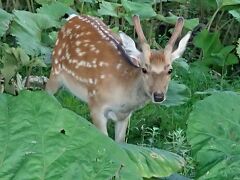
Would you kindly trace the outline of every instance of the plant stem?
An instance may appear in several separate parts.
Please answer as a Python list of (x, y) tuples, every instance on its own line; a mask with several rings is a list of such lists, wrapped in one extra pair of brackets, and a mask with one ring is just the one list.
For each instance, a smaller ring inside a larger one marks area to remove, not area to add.
[(209, 31), (215, 18), (219, 11), (220, 11), (221, 7), (217, 8), (217, 9), (214, 13), (210, 21), (209, 22), (207, 30)]
[(222, 67), (221, 76), (220, 84), (221, 90), (223, 90), (224, 77), (225, 65)]
[(128, 138), (130, 130), (131, 123), (129, 122), (131, 122), (130, 118), (129, 118), (127, 130), (125, 141), (127, 143), (128, 142)]
[(219, 24), (221, 20), (223, 15), (224, 15), (224, 11), (223, 10), (218, 18), (217, 22), (216, 23), (215, 30), (217, 30), (218, 24)]
[(34, 4), (33, 0), (30, 0), (31, 8), (32, 8), (32, 12), (35, 12), (34, 5)]
[(82, 2), (81, 7), (81, 12), (79, 13), (83, 14), (84, 4), (84, 2)]
[(232, 19), (230, 25), (228, 27), (227, 31), (225, 33), (223, 41), (224, 45), (226, 43), (227, 39), (229, 39), (228, 35), (233, 25), (234, 21), (234, 19)]
[(162, 5), (162, 0), (160, 0), (160, 13), (162, 16), (162, 7), (163, 3)]
[(19, 0), (16, 0), (17, 2), (18, 9), (22, 8), (21, 7), (21, 2), (20, 4)]
[(31, 7), (30, 0), (27, 0), (27, 6), (29, 11), (31, 12)]
[(8, 12), (9, 0), (7, 0), (5, 8), (6, 12), (7, 10)]
[(114, 20), (115, 27), (118, 27), (119, 31), (120, 29), (120, 21), (119, 23), (120, 19), (117, 17), (115, 17)]
[(15, 1), (13, 0), (12, 0), (13, 8), (14, 9), (16, 9), (15, 5), (16, 5)]
[(151, 46), (152, 42), (151, 38), (152, 40), (152, 36), (153, 32), (152, 34), (153, 30), (153, 20), (150, 20), (150, 27), (148, 33), (148, 39), (147, 40)]
[(219, 31), (225, 27), (228, 23), (232, 21), (232, 19), (231, 19), (226, 22), (218, 29)]
[(157, 12), (157, 2), (156, 4), (155, 0), (154, 1), (154, 11)]
[(236, 31), (236, 37), (239, 36), (240, 32), (240, 28), (239, 25)]
[(202, 3), (202, 1), (200, 1), (200, 19), (203, 19), (204, 15), (204, 9)]

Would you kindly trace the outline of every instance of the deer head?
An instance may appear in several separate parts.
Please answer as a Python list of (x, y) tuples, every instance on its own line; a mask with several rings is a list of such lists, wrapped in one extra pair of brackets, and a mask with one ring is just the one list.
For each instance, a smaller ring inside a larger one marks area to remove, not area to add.
[(152, 100), (155, 103), (159, 103), (163, 102), (166, 98), (166, 94), (171, 76), (172, 70), (173, 70), (172, 65), (173, 61), (180, 57), (182, 55), (186, 48), (187, 43), (191, 35), (191, 32), (188, 32), (180, 41), (177, 49), (173, 51), (174, 46), (177, 39), (180, 35), (184, 24), (184, 20), (182, 17), (178, 18), (172, 35), (167, 44), (164, 50), (151, 50), (149, 45), (147, 42), (142, 29), (140, 23), (139, 17), (135, 15), (133, 18), (133, 22), (140, 44), (142, 52), (137, 49), (133, 40), (128, 36), (125, 33), (121, 32), (120, 35), (124, 48), (126, 52), (131, 58), (132, 63), (138, 67), (142, 69), (141, 76), (144, 88), (147, 94)]

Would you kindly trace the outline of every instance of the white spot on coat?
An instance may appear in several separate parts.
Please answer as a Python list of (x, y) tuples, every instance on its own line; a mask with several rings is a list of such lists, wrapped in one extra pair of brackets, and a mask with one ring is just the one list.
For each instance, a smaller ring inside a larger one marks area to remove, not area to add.
[(76, 46), (79, 46), (81, 43), (81, 41), (77, 41), (75, 42)]
[(109, 66), (109, 64), (105, 62), (101, 61), (100, 60), (99, 65), (100, 67), (107, 66)]
[(58, 55), (60, 56), (62, 52), (62, 51), (61, 47), (58, 51)]
[(75, 67), (75, 68), (79, 68), (81, 66), (86, 66), (86, 61), (83, 61), (83, 60), (79, 62)]
[(85, 52), (81, 52), (81, 49), (80, 48), (76, 48), (76, 50), (75, 50), (78, 55), (78, 56), (82, 56), (87, 53)]
[(89, 83), (92, 84), (93, 84), (93, 79), (91, 78), (89, 78)]
[(119, 69), (121, 68), (122, 64), (117, 64), (116, 69), (120, 70)]

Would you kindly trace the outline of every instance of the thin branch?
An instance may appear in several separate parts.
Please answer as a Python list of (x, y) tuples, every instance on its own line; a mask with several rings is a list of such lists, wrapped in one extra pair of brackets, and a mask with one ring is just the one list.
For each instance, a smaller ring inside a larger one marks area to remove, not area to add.
[(219, 11), (220, 11), (221, 7), (219, 7), (214, 13), (210, 21), (209, 22), (207, 30), (209, 31), (215, 18)]

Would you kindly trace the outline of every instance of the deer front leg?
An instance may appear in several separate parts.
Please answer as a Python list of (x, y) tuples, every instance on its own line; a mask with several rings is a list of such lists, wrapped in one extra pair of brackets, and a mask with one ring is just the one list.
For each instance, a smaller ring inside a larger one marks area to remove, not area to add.
[(125, 142), (126, 132), (130, 118), (131, 114), (128, 114), (124, 119), (118, 120), (115, 124), (115, 141), (121, 143)]
[(90, 106), (92, 121), (95, 126), (103, 133), (108, 136), (107, 127), (107, 119), (104, 115), (104, 108), (103, 110), (102, 106), (97, 105), (94, 103), (92, 102), (95, 102), (91, 100), (89, 106)]
[(101, 132), (108, 136), (107, 127), (107, 120), (104, 115), (105, 114), (97, 109), (91, 109), (91, 115), (93, 123)]

